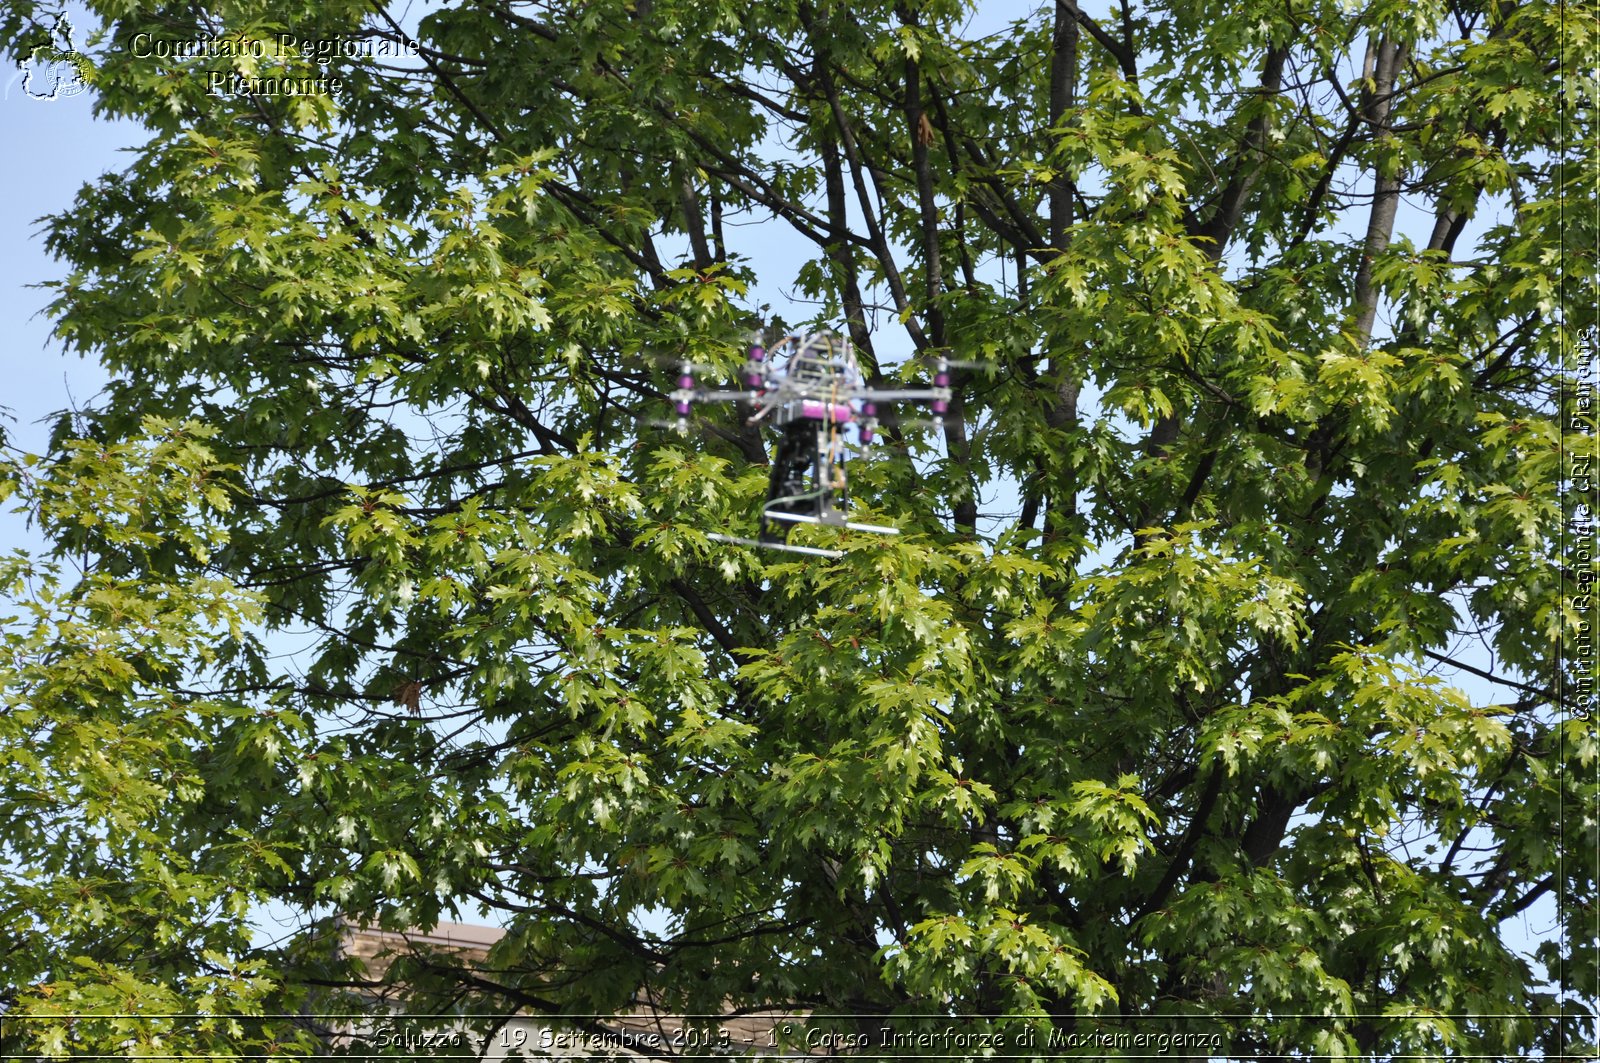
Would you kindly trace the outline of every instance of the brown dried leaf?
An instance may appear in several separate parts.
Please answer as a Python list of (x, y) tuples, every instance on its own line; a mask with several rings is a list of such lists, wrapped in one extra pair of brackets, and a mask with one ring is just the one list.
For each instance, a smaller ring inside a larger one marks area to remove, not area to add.
[(404, 705), (411, 715), (418, 715), (420, 711), (420, 699), (422, 691), (422, 684), (414, 679), (398, 684), (392, 694), (392, 703), (396, 706)]

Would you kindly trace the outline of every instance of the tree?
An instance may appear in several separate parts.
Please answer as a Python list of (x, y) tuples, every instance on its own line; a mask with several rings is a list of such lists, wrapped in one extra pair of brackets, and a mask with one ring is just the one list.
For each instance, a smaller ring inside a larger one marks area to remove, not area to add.
[[(101, 523), (58, 522), (58, 546), (138, 589), (224, 579), (261, 603), (260, 624), (214, 635), (200, 676), (161, 673), (170, 690), (270, 712), (220, 716), (190, 751), (204, 788), (166, 830), (209, 829), (252, 845), (251, 888), (295, 907), (405, 927), (485, 904), (510, 927), (483, 970), (440, 964), (405, 972), (419, 1006), (607, 1014), (639, 994), (686, 1013), (775, 1004), (855, 1017), (857, 1032), (944, 1011), (1005, 1031), (1217, 1033), (1231, 1054), (1572, 1051), (1595, 1036), (1595, 741), (1585, 660), (1560, 648), (1592, 630), (1592, 553), (1564, 553), (1563, 521), (1591, 514), (1570, 460), (1593, 451), (1593, 394), (1580, 355), (1595, 326), (1593, 12), (1545, 2), (1157, 4), (1090, 13), (1065, 0), (980, 35), (955, 0), (761, 2), (654, 0), (438, 5), (413, 26), (383, 6), (307, 0), (137, 9), (105, 2), (94, 84), (103, 111), (141, 119), (153, 135), (127, 170), (86, 186), (47, 238), (72, 269), (55, 293), (59, 337), (116, 374), (87, 424), (58, 434), (121, 447), (155, 418), (208, 424), (216, 550), (128, 549)], [(769, 444), (732, 410), (704, 415), (686, 440), (648, 428), (671, 384), (657, 354), (736, 369), (752, 328), (846, 327), (875, 380), (943, 351), (970, 362), (938, 437), (907, 423), (852, 473), (852, 500), (905, 535), (839, 537), (842, 559), (812, 562), (709, 542), (707, 531), (753, 527)], [(326, 956), (251, 953), (235, 938), (225, 949), (291, 987), (340, 982)], [(1552, 900), (1560, 916), (1531, 962), (1504, 941), (1507, 920)], [(777, 228), (809, 248), (793, 277), (759, 257)], [(23, 1008), (42, 1006), (32, 970), (5, 968)], [(755, 306), (755, 283), (795, 285), (788, 309)], [(62, 948), (95, 950), (89, 930), (50, 921)], [(4, 24), (16, 50), (36, 31), (20, 3)], [(112, 952), (147, 948), (154, 932), (138, 926)], [(244, 777), (222, 751), (262, 749)]]
[[(250, 955), (246, 913), (270, 895), (260, 882), (261, 870), (289, 870), (272, 845), (206, 814), (206, 797), (263, 779), (273, 755), (271, 710), (179, 689), (180, 683), (217, 665), (215, 639), (237, 637), (260, 618), (257, 602), (225, 576), (205, 571), (224, 531), (215, 518), (230, 504), (221, 466), (207, 443), (213, 428), (150, 419), (135, 440), (123, 443), (72, 442), (51, 462), (5, 455), (0, 461), (0, 501), (19, 495), (29, 516), (61, 539), (80, 528), (122, 562), (85, 569), (15, 551), (0, 561), (0, 919), (5, 944), (0, 1049), (11, 1059), (30, 1047), (53, 1057), (81, 1044), (161, 1050), (164, 1041), (204, 1053), (246, 1051), (272, 1042), (272, 1025), (233, 1017), (259, 1014), (280, 992), (262, 957)], [(221, 749), (215, 739), (224, 728), (241, 742)], [(174, 571), (170, 579), (149, 574), (148, 563)]]

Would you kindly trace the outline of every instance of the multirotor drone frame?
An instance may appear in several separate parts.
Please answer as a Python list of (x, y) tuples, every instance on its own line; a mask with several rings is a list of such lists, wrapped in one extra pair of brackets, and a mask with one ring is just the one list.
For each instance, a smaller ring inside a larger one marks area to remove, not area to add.
[(847, 518), (848, 486), (844, 464), (847, 430), (856, 429), (858, 451), (874, 442), (883, 405), (900, 402), (929, 402), (935, 426), (941, 424), (952, 397), (948, 360), (941, 358), (936, 363), (933, 388), (886, 388), (867, 387), (850, 340), (827, 330), (802, 336), (790, 335), (769, 347), (752, 345), (742, 372), (745, 390), (708, 390), (697, 387), (692, 363), (682, 363), (673, 400), (678, 433), (686, 433), (692, 405), (701, 402), (742, 402), (754, 407), (746, 423), (771, 425), (779, 437), (756, 540), (712, 534), (718, 540), (828, 557), (842, 556), (840, 551), (788, 544), (775, 525), (814, 524), (879, 534), (898, 534), (897, 527), (853, 522)]

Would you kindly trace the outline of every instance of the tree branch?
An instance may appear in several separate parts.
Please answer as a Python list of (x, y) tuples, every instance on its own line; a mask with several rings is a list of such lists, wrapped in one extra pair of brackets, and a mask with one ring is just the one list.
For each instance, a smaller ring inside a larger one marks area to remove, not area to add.
[(1378, 156), (1375, 162), (1374, 195), (1362, 255), (1353, 287), (1354, 334), (1357, 348), (1364, 349), (1369, 345), (1376, 318), (1378, 295), (1373, 280), (1373, 268), (1376, 260), (1389, 246), (1399, 203), (1400, 179), (1398, 171), (1386, 173), (1389, 164), (1384, 158), (1386, 147), (1393, 139), (1389, 121), (1396, 78), (1406, 55), (1406, 46), (1384, 38), (1377, 45), (1372, 77), (1374, 88), (1364, 109), (1367, 118), (1380, 132), (1377, 140)]

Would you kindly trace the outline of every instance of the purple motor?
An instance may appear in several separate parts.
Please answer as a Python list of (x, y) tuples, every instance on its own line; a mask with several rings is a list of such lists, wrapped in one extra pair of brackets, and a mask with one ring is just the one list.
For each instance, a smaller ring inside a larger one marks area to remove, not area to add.
[(680, 393), (675, 404), (675, 409), (678, 417), (680, 430), (684, 427), (691, 408), (691, 396), (695, 385), (695, 381), (686, 362), (681, 370), (677, 383)]

